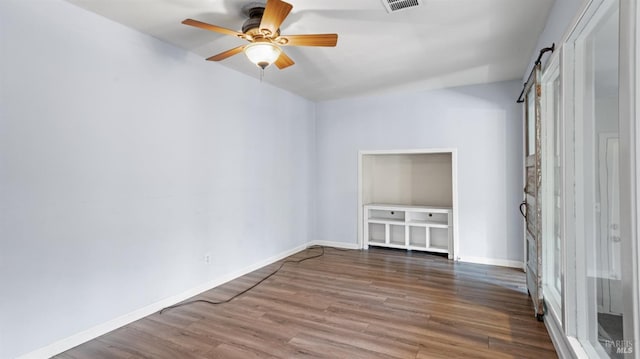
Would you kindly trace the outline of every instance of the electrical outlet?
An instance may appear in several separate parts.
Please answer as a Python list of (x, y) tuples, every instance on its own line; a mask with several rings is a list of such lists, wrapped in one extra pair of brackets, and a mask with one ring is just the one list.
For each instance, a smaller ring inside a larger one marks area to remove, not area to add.
[(205, 253), (203, 257), (204, 261), (206, 264), (210, 264), (211, 262), (211, 255), (209, 253)]

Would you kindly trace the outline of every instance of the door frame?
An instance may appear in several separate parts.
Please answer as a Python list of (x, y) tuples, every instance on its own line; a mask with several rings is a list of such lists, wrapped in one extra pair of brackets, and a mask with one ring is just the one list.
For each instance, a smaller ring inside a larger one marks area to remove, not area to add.
[(459, 246), (458, 211), (458, 191), (457, 148), (432, 148), (428, 149), (408, 149), (386, 150), (360, 150), (358, 154), (358, 207), (357, 211), (358, 221), (357, 230), (358, 244), (358, 248), (364, 249), (364, 240), (363, 235), (364, 231), (363, 210), (364, 203), (363, 202), (363, 158), (367, 155), (396, 155), (409, 154), (413, 155), (418, 154), (450, 154), (452, 163), (452, 190), (453, 234), (453, 245), (452, 252), (448, 255), (455, 260), (459, 260), (458, 251)]
[[(640, 273), (638, 262), (640, 254), (638, 239), (638, 227), (640, 200), (638, 193), (640, 186), (640, 177), (638, 172), (640, 156), (638, 145), (640, 141), (640, 133), (637, 116), (637, 105), (640, 101), (637, 90), (640, 85), (637, 66), (640, 52), (640, 10), (635, 1), (619, 0), (619, 95), (620, 168), (621, 190), (629, 190), (626, 194), (621, 193), (621, 230), (622, 244), (623, 268), (622, 266), (624, 309), (624, 339), (635, 343), (632, 356), (637, 354), (640, 341), (640, 287), (639, 283)], [(583, 165), (575, 153), (584, 154), (583, 144), (580, 136), (575, 135), (574, 153), (566, 156), (573, 162), (573, 171), (567, 171), (575, 185), (573, 220), (567, 220), (567, 227), (572, 230), (571, 236), (567, 236), (568, 252), (564, 257), (575, 260), (571, 273), (567, 273), (568, 282), (573, 284), (567, 294), (571, 294), (571, 298), (567, 298), (568, 307), (574, 307), (568, 314), (569, 319), (566, 323), (565, 332), (575, 352), (585, 352), (596, 356), (600, 345), (582, 345), (578, 340), (589, 336), (588, 329), (580, 318), (586, 318), (589, 313), (584, 297), (588, 290), (585, 279), (588, 270), (582, 261), (574, 259), (585, 258), (587, 253), (578, 238), (584, 238), (584, 199), (575, 194), (584, 193), (585, 184), (581, 176), (584, 172)], [(582, 111), (584, 107), (580, 94), (585, 85), (580, 62), (576, 62), (575, 57), (582, 55), (573, 49), (582, 33), (592, 25), (591, 18), (601, 16), (603, 10), (609, 6), (614, 0), (590, 0), (585, 3), (584, 10), (566, 36), (563, 54), (564, 77), (570, 80), (563, 83), (571, 85), (565, 87), (565, 103), (570, 105), (565, 106), (565, 119), (572, 128), (567, 130), (568, 135), (583, 133), (583, 122), (575, 120), (584, 118)]]
[[(565, 304), (564, 299), (566, 291), (565, 275), (566, 271), (566, 229), (564, 225), (564, 220), (566, 208), (566, 187), (565, 174), (566, 166), (564, 162), (566, 148), (565, 133), (565, 123), (563, 113), (563, 104), (562, 85), (558, 94), (554, 92), (552, 99), (548, 88), (552, 86), (555, 80), (559, 79), (562, 84), (561, 58), (561, 51), (556, 51), (550, 58), (541, 75), (542, 96), (541, 101), (541, 134), (542, 180), (541, 186), (542, 216), (542, 228), (541, 237), (543, 248), (542, 257), (543, 295), (546, 306), (545, 311), (550, 313), (558, 325), (562, 326), (565, 321)], [(547, 254), (549, 250), (547, 240), (550, 236), (555, 236), (553, 215), (558, 211), (555, 193), (555, 188), (559, 188), (561, 192), (559, 213), (561, 217), (560, 226), (561, 247), (560, 260), (560, 274), (561, 292), (556, 294), (555, 289), (547, 289), (548, 279), (545, 279), (549, 266)], [(555, 169), (549, 164), (552, 158), (554, 162), (559, 160), (560, 170), (560, 182), (555, 184), (554, 173)], [(554, 146), (557, 137), (560, 153), (559, 158), (555, 158)], [(558, 113), (555, 112), (555, 95), (559, 94)], [(554, 187), (548, 186), (553, 181)]]

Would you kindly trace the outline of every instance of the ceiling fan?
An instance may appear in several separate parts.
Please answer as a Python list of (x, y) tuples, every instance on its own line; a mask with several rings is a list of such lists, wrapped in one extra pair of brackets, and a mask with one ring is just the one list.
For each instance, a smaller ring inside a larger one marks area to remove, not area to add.
[(253, 2), (243, 7), (243, 12), (249, 17), (244, 23), (240, 32), (192, 19), (187, 19), (181, 22), (184, 24), (219, 33), (234, 36), (248, 41), (249, 44), (239, 46), (207, 58), (208, 61), (220, 61), (244, 51), (248, 59), (263, 70), (274, 62), (280, 70), (293, 65), (294, 61), (282, 51), (281, 47), (288, 46), (315, 46), (332, 47), (336, 46), (338, 34), (281, 35), (279, 27), (293, 8), (292, 4), (279, 0), (267, 0), (266, 3)]

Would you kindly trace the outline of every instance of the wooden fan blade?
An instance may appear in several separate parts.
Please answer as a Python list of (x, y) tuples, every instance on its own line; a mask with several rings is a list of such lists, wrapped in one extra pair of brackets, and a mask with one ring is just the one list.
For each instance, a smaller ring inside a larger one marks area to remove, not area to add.
[(294, 61), (287, 55), (283, 52), (282, 51), (280, 55), (278, 58), (275, 62), (275, 65), (281, 70), (287, 67), (294, 65)]
[(292, 5), (283, 1), (279, 0), (267, 0), (265, 8), (260, 25), (260, 29), (266, 37), (275, 36), (280, 26), (284, 20), (288, 15), (292, 9)]
[(205, 60), (209, 61), (220, 61), (237, 54), (243, 51), (246, 45), (242, 45), (215, 55), (210, 57)]
[(196, 20), (192, 19), (185, 19), (182, 23), (186, 25), (192, 26), (211, 31), (227, 35), (230, 35), (242, 38), (245, 38), (245, 34), (232, 30), (214, 25), (213, 25)]
[(309, 35), (292, 35), (280, 36), (274, 41), (278, 44), (282, 46), (312, 46), (335, 47), (338, 39), (338, 34), (311, 34)]

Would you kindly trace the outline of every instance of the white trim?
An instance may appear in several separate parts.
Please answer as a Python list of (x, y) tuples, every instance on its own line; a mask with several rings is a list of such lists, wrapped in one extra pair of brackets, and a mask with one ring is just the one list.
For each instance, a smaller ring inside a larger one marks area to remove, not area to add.
[[(203, 284), (190, 289), (184, 292), (159, 301), (83, 331), (18, 357), (20, 359), (33, 359), (48, 358), (61, 353), (88, 341), (93, 339), (140, 319), (155, 313), (166, 307), (173, 305), (223, 284), (294, 254), (303, 250), (309, 246), (309, 243), (296, 247), (244, 268), (222, 276)], [(337, 247), (339, 243), (326, 242), (332, 244)]]
[(552, 342), (560, 359), (572, 359), (576, 358), (569, 342), (561, 327), (557, 321), (555, 315), (544, 315), (544, 322)]
[(583, 19), (587, 14), (591, 7), (593, 2), (601, 2), (604, 0), (585, 0), (571, 23), (571, 25), (565, 32), (562, 37), (560, 42), (562, 45), (566, 44), (570, 41), (572, 36), (574, 36), (577, 31), (578, 27), (581, 23)]
[(524, 264), (522, 261), (518, 261), (502, 259), (489, 258), (483, 257), (478, 257), (467, 256), (463, 257), (459, 257), (458, 261), (463, 262), (481, 264), (498, 266), (522, 269)]
[(636, 2), (632, 2), (635, 8), (630, 13), (634, 19), (632, 27), (634, 29), (635, 43), (632, 42), (634, 51), (630, 54), (632, 67), (631, 71), (635, 73), (635, 85), (631, 86), (633, 91), (630, 95), (631, 100), (630, 117), (634, 121), (635, 131), (635, 139), (634, 143), (635, 147), (633, 154), (635, 162), (635, 170), (633, 174), (635, 202), (635, 218), (632, 235), (635, 243), (635, 259), (633, 264), (635, 267), (635, 278), (633, 279), (636, 287), (634, 293), (634, 312), (636, 316), (634, 324), (636, 351), (640, 351), (640, 319), (638, 318), (640, 311), (640, 270), (640, 243), (638, 223), (640, 223), (640, 125), (638, 122), (638, 110), (640, 103), (640, 69), (637, 64), (640, 60), (640, 7)]
[(459, 258), (455, 255), (459, 252), (459, 219), (458, 215), (459, 211), (458, 200), (458, 162), (457, 149), (451, 149), (452, 163), (452, 192), (453, 218), (453, 246), (452, 253), (449, 254), (451, 258), (455, 259)]
[(453, 152), (457, 150), (456, 148), (429, 148), (425, 149), (405, 149), (383, 150), (363, 150), (359, 151), (359, 154), (364, 155), (374, 155), (378, 154), (382, 155), (403, 154), (418, 154), (449, 153)]
[(572, 336), (569, 336), (565, 338), (569, 344), (571, 350), (574, 358), (589, 358), (589, 356), (581, 344), (578, 339)]
[(364, 205), (362, 198), (362, 188), (363, 182), (362, 174), (363, 156), (368, 155), (414, 154), (427, 154), (450, 153), (452, 162), (452, 197), (453, 219), (453, 246), (452, 253), (448, 253), (451, 259), (458, 259), (457, 254), (459, 251), (459, 225), (458, 186), (458, 165), (457, 148), (431, 148), (429, 149), (403, 149), (381, 150), (360, 150), (358, 153), (358, 180), (357, 189), (358, 195), (357, 224), (357, 234), (358, 248), (364, 248), (363, 229), (363, 216), (362, 209)]
[(366, 249), (364, 245), (363, 232), (364, 231), (363, 226), (363, 205), (362, 194), (363, 180), (362, 176), (363, 168), (363, 154), (361, 150), (358, 155), (358, 173), (357, 194), (358, 198), (357, 219), (357, 242), (358, 248)]

